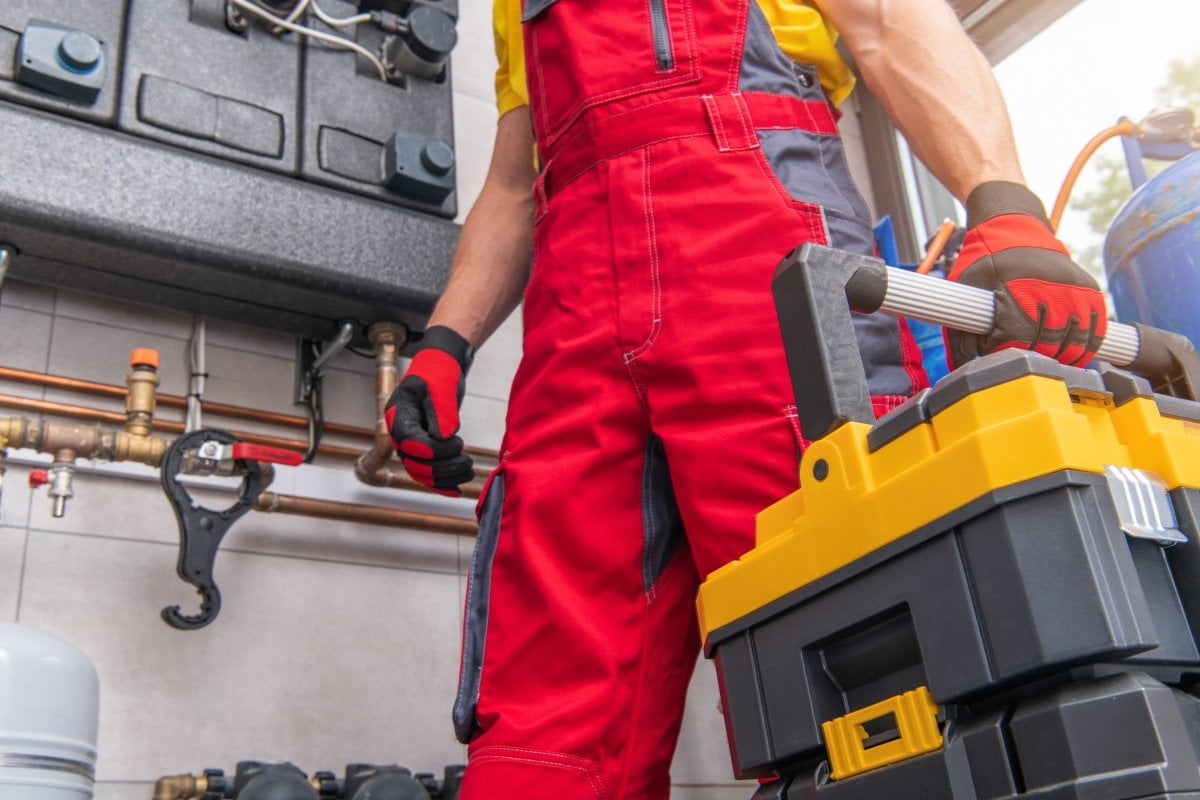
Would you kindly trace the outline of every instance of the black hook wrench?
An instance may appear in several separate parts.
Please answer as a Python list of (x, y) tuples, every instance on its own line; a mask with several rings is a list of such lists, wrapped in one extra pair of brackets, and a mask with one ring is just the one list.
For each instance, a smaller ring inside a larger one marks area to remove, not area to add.
[(187, 453), (204, 442), (213, 441), (226, 445), (238, 444), (240, 440), (228, 432), (215, 429), (203, 429), (178, 437), (166, 451), (162, 460), (160, 476), (162, 486), (173, 507), (179, 525), (180, 549), (176, 572), (182, 580), (196, 587), (202, 599), (199, 615), (183, 614), (177, 604), (162, 609), (161, 616), (168, 625), (181, 630), (193, 630), (206, 626), (214, 620), (221, 607), (220, 593), (213, 577), (215, 559), (222, 537), (236, 521), (252, 508), (264, 487), (264, 476), (257, 460), (240, 459), (235, 462), (243, 474), (237, 502), (222, 511), (215, 511), (196, 504), (178, 478)]

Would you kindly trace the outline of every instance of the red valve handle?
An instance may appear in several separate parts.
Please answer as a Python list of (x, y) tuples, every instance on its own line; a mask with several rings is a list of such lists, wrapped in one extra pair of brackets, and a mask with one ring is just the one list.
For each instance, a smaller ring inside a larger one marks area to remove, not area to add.
[(303, 453), (286, 449), (269, 447), (250, 443), (243, 442), (232, 445), (232, 458), (240, 460), (252, 460), (269, 462), (292, 466), (297, 466), (303, 463)]
[(31, 469), (28, 475), (28, 482), (30, 487), (37, 488), (50, 482), (48, 471), (44, 469)]

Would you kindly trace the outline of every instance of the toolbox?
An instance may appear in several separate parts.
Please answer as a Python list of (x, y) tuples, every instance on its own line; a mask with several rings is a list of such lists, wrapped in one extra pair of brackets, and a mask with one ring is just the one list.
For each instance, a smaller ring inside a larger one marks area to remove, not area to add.
[(756, 548), (707, 577), (697, 599), (706, 654), (716, 661), (731, 752), (738, 777), (779, 776), (759, 789), (760, 798), (983, 800), (1018, 798), (1200, 798), (1200, 698), (1187, 691), (1200, 675), (1200, 404), (1195, 399), (1200, 359), (1186, 339), (1150, 328), (1113, 325), (1100, 357), (1147, 373), (1152, 381), (1106, 363), (1096, 369), (1076, 369), (1028, 351), (1004, 350), (965, 365), (876, 422), (873, 418), (849, 309), (920, 313), (930, 322), (965, 314), (981, 295), (961, 300), (948, 294), (970, 288), (884, 269), (882, 262), (807, 244), (784, 260), (774, 286), (804, 434), (813, 441), (800, 462), (800, 489), (758, 514)]

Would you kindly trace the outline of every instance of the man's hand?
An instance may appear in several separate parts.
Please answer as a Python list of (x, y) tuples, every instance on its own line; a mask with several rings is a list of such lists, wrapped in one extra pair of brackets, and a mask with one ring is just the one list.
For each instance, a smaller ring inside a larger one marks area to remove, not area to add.
[(428, 329), (407, 370), (385, 406), (385, 418), (395, 447), (411, 477), (436, 492), (449, 496), (461, 496), (459, 485), (474, 479), (472, 460), (463, 453), (463, 441), (457, 434), (460, 425), (459, 412), (465, 390), (465, 376), (474, 354), (468, 341), (449, 327), (435, 326)]
[(1105, 302), (1096, 282), (1072, 260), (1063, 244), (1053, 235), (1040, 200), (1023, 185), (1004, 181), (981, 183), (967, 198), (968, 230), (949, 279), (996, 292), (996, 320), (992, 333), (983, 337), (945, 329), (947, 355), (955, 368), (982, 354), (1011, 347), (1035, 350), (1067, 364), (1085, 366), (1101, 343), (1107, 326)]

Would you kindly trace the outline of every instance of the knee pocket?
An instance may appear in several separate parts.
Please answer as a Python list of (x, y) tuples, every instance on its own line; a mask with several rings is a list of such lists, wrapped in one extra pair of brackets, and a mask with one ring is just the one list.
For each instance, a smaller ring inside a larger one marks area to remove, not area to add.
[(597, 766), (592, 760), (566, 754), (521, 748), (499, 747), (483, 747), (471, 752), (460, 795), (464, 799), (485, 797), (489, 800), (524, 800), (531, 796), (531, 787), (537, 787), (535, 795), (549, 797), (553, 796), (576, 799), (593, 797), (597, 800), (611, 800), (611, 796), (605, 786)]

